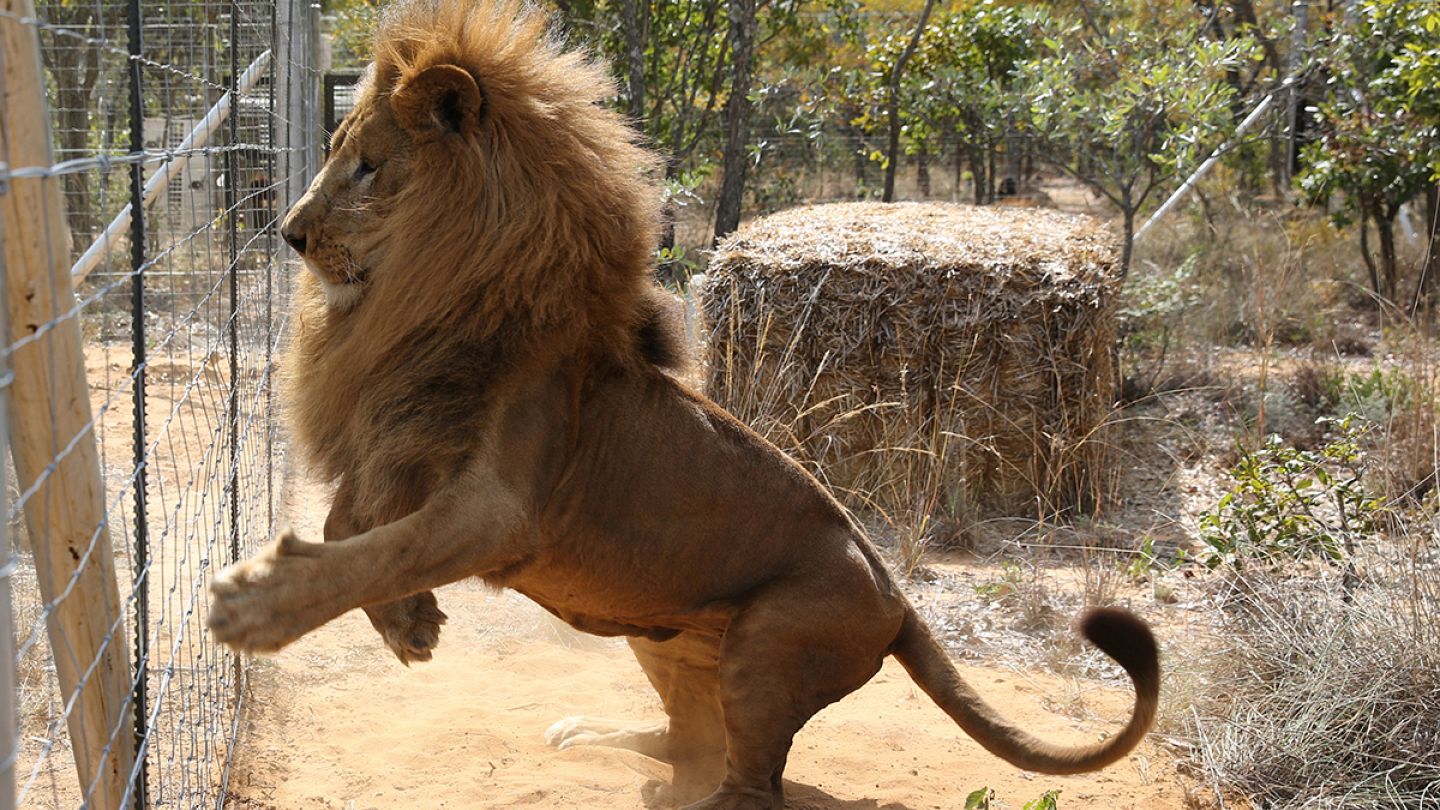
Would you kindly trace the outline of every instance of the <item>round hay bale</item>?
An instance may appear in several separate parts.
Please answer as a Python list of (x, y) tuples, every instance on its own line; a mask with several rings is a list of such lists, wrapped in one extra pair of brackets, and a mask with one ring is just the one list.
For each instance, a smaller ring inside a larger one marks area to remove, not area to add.
[(1114, 403), (1115, 294), (1120, 283), (1113, 241), (1093, 219), (1045, 210), (930, 204), (843, 203), (796, 208), (752, 222), (720, 244), (696, 293), (706, 324), (706, 393), (809, 467), (852, 508), (875, 510), (896, 521), (946, 517), (963, 520), (981, 514), (1025, 514), (1091, 505), (1101, 492), (1105, 443), (1100, 434)]

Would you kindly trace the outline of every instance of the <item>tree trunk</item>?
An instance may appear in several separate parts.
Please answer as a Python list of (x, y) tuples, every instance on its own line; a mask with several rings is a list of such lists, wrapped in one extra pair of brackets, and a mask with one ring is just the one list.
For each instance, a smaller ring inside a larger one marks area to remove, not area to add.
[(715, 234), (716, 242), (735, 230), (739, 224), (748, 159), (749, 122), (753, 106), (749, 97), (753, 69), (756, 28), (756, 0), (731, 0), (729, 21), (733, 71), (730, 93), (727, 103), (727, 137), (723, 160), (723, 180), (717, 207)]
[[(660, 239), (658, 247), (660, 252), (667, 253), (675, 248), (676, 236), (675, 209), (674, 203), (668, 200), (661, 205), (661, 226)], [(681, 280), (681, 268), (674, 262), (661, 262), (656, 267), (656, 279), (666, 285), (677, 285)], [(681, 164), (672, 157), (666, 160), (665, 179), (667, 183), (675, 181), (680, 174)]]
[(1381, 289), (1378, 271), (1369, 248), (1368, 237), (1368, 228), (1370, 216), (1369, 206), (1362, 208), (1362, 213), (1359, 222), (1359, 239), (1362, 258), (1367, 269), (1373, 292), (1378, 299), (1383, 298), (1384, 294)]
[(1394, 206), (1393, 208), (1377, 207), (1375, 220), (1380, 247), (1382, 268), (1386, 287), (1386, 295), (1393, 300), (1399, 296), (1398, 277), (1398, 260), (1394, 238), (1394, 220), (1400, 206)]
[(969, 160), (971, 166), (974, 201), (976, 205), (985, 205), (985, 193), (987, 186), (985, 165), (981, 154), (973, 151)]
[(996, 175), (997, 171), (996, 150), (994, 142), (987, 145), (987, 164), (986, 203), (992, 203), (996, 200), (997, 180)]
[(625, 57), (627, 74), (628, 114), (633, 124), (640, 126), (644, 118), (646, 88), (645, 73), (645, 41), (650, 7), (649, 0), (622, 0), (622, 13), (624, 21)]
[(926, 0), (916, 27), (908, 43), (897, 59), (889, 79), (888, 111), (889, 127), (889, 138), (883, 200), (891, 203), (894, 199), (895, 178), (899, 157), (899, 137), (900, 133), (899, 110), (899, 89), (905, 66), (915, 51), (926, 27), (936, 0)]
[(1426, 300), (1432, 298), (1432, 291), (1437, 283), (1436, 278), (1440, 273), (1440, 184), (1431, 182), (1424, 192), (1424, 221), (1426, 225), (1428, 238), (1426, 257), (1421, 269), (1421, 273), (1416, 285), (1416, 291), (1412, 306), (1412, 314)]
[(917, 171), (917, 180), (920, 193), (923, 199), (928, 199), (931, 195), (931, 180), (929, 167), (930, 159), (927, 145), (921, 141), (916, 157)]
[(1025, 138), (1021, 161), (1021, 177), (1020, 184), (1021, 190), (1029, 189), (1034, 185), (1035, 175), (1035, 164), (1032, 140)]
[(952, 146), (953, 152), (952, 158), (953, 162), (954, 181), (951, 198), (953, 202), (958, 202), (959, 199), (960, 189), (963, 179), (965, 161), (964, 158), (964, 152), (958, 139)]
[(859, 138), (853, 154), (854, 158), (854, 169), (856, 188), (856, 198), (862, 198), (866, 196), (868, 183), (867, 171), (870, 162), (867, 145), (864, 140)]
[(1122, 248), (1120, 278), (1122, 283), (1128, 278), (1133, 252), (1136, 208), (1130, 202), (1126, 194), (1122, 213), (1123, 217)]
[[(56, 160), (66, 160), (87, 156), (93, 151), (89, 142), (91, 94), (98, 76), (101, 55), (97, 46), (67, 43), (64, 47), (44, 48), (43, 54), (55, 87), (56, 115), (58, 127), (55, 137), (59, 150)], [(90, 192), (88, 173), (78, 172), (64, 175), (65, 206), (73, 248), (78, 252), (88, 247), (98, 230), (98, 217)], [(83, 30), (94, 21), (88, 14), (81, 14), (68, 22)]]
[[(64, 160), (85, 156), (87, 152), (90, 117), (88, 106), (88, 94), (83, 88), (69, 86), (57, 89), (56, 98), (60, 108), (57, 112), (59, 131), (56, 135), (60, 153), (57, 159)], [(63, 175), (65, 206), (73, 251), (83, 252), (99, 231), (98, 218), (90, 192), (89, 183), (90, 173), (75, 172)]]

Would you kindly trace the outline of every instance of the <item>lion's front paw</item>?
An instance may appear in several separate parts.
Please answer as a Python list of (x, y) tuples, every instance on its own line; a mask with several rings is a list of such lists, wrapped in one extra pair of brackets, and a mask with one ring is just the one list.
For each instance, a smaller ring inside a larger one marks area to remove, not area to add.
[(292, 532), (286, 532), (279, 540), (264, 547), (251, 559), (229, 566), (216, 575), (210, 586), (211, 600), (207, 625), (217, 640), (240, 652), (276, 651), (338, 614), (323, 590), (329, 583), (322, 572), (317, 552), (319, 545), (302, 542)]
[(367, 607), (365, 611), (371, 622), (398, 659), (407, 666), (411, 663), (429, 661), (433, 656), (433, 650), (438, 643), (441, 626), (446, 623), (448, 617), (438, 606), (438, 602), (433, 592), (425, 591), (391, 602)]

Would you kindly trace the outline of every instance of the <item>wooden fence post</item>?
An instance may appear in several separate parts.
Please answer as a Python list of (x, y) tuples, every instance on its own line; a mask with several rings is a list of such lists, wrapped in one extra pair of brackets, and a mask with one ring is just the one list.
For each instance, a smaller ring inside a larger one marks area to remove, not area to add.
[[(0, 221), (9, 327), (4, 344), (28, 341), (9, 357), (14, 376), (10, 389), (11, 443), (21, 493), (41, 482), (24, 507), (42, 597), (51, 608), (47, 627), (62, 695), (71, 706), (68, 726), (82, 792), (94, 786), (86, 805), (92, 810), (119, 810), (134, 760), (134, 737), (127, 708), (131, 689), (125, 630), (105, 516), (104, 496), (85, 374), (80, 325), (68, 271), (70, 244), (57, 177), (10, 178), (7, 189), (0, 189)], [(33, 0), (0, 0), (0, 135), (0, 160), (12, 170), (52, 165), (50, 132), (36, 28), (21, 21), (35, 16)]]

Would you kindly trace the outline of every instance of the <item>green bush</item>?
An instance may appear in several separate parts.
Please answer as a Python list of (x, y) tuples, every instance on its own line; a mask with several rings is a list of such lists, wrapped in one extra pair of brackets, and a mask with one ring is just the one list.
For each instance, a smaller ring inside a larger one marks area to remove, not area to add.
[(1337, 412), (1354, 413), (1372, 422), (1383, 422), (1396, 413), (1413, 408), (1419, 401), (1419, 386), (1415, 379), (1399, 369), (1386, 370), (1377, 368), (1368, 373), (1344, 375), (1338, 380), (1339, 389), (1335, 396)]
[(1330, 429), (1324, 444), (1318, 450), (1300, 450), (1272, 434), (1257, 450), (1243, 451), (1239, 462), (1230, 470), (1231, 488), (1221, 498), (1214, 511), (1202, 517), (1199, 532), (1207, 547), (1201, 557), (1211, 569), (1224, 565), (1240, 568), (1248, 561), (1270, 562), (1316, 558), (1338, 563), (1345, 559), (1356, 538), (1373, 533), (1384, 503), (1367, 490), (1362, 479), (1362, 440), (1371, 425), (1352, 414), (1337, 420), (1323, 420)]

